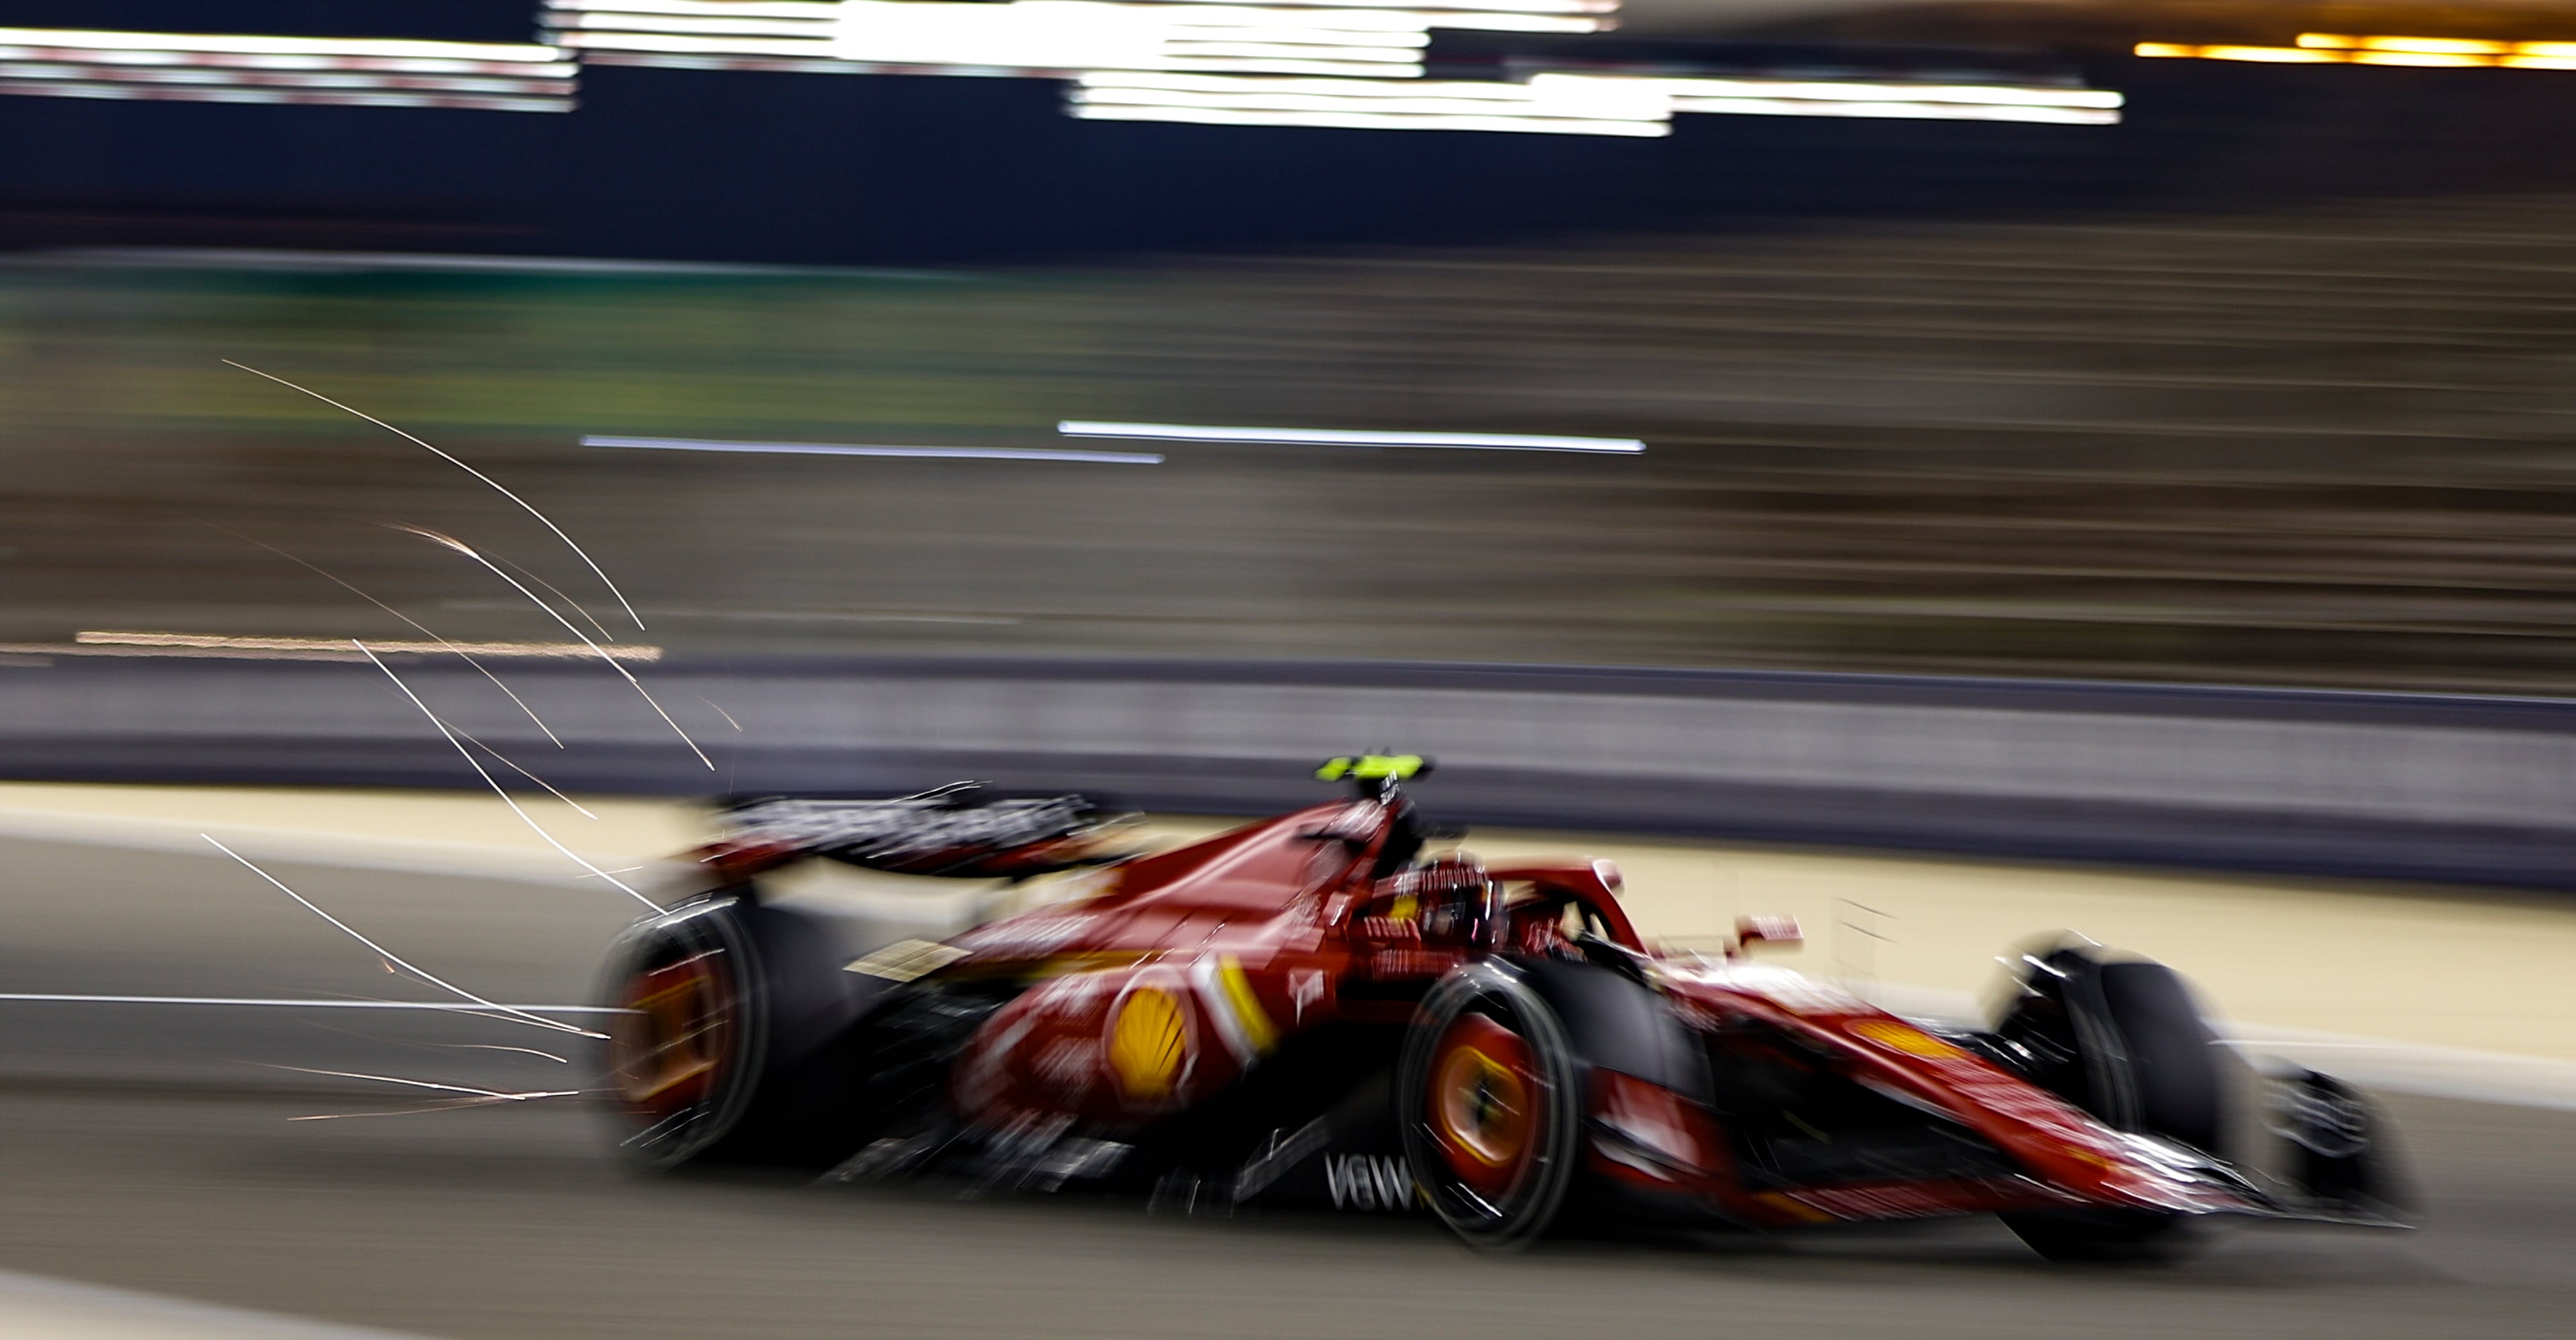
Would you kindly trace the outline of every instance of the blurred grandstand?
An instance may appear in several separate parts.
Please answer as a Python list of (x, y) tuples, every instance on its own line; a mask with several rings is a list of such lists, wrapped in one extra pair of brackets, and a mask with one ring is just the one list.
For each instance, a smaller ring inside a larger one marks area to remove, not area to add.
[[(4, 642), (49, 645), (87, 627), (337, 636), (353, 598), (205, 521), (291, 549), (457, 636), (520, 636), (530, 615), (370, 524), (386, 516), (472, 531), (492, 517), (478, 487), (218, 358), (274, 369), (473, 455), (540, 497), (649, 597), (656, 638), (677, 649), (1274, 655), (1801, 667), (2557, 692), (2570, 665), (2571, 184), (2576, 12), (2545, 6), (1745, 3), (1540, 1), (1365, 11), (1422, 38), (1375, 75), (1127, 69), (1122, 79), (1319, 79), (1375, 85), (1630, 81), (1585, 115), (1658, 133), (1559, 133), (1565, 126), (1371, 128), (1089, 120), (1085, 71), (971, 63), (998, 28), (844, 29), (833, 5), (715, 1), (233, 4), (226, 31), (325, 44), (210, 43), (199, 5), (5, 0), (0, 119), (22, 156), (0, 198), (0, 433)], [(1063, 419), (1586, 434), (1648, 442), (1636, 459), (1181, 445), (1158, 470), (598, 452), (584, 435), (1045, 448)], [(1304, 45), (1225, 41), (1114, 65), (1310, 62), (1323, 37)], [(484, 44), (479, 55), (366, 47), (399, 40)], [(2017, 106), (2112, 118), (1994, 119)]]
[(839, 264), (984, 262), (1129, 250), (1373, 241), (1450, 244), (1570, 228), (1628, 228), (1825, 215), (1975, 215), (2004, 209), (2209, 208), (2297, 198), (2563, 186), (2576, 171), (2557, 133), (2576, 108), (2576, 16), (2559, 7), (2069, 2), (1857, 3), (1852, 0), (1284, 0), (1265, 6), (853, 0), (247, 0), (220, 11), (176, 0), (8, 0), (0, 5), (0, 95), (0, 124), (20, 151), (0, 203), (0, 246), (190, 245), (458, 251)]

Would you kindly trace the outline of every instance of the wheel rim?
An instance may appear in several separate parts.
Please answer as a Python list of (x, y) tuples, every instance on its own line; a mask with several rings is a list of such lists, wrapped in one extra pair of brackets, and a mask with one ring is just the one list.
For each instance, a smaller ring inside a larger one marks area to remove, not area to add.
[(701, 950), (628, 976), (618, 1002), (626, 1010), (611, 1027), (612, 1075), (619, 1097), (632, 1115), (650, 1126), (704, 1104), (717, 1093), (734, 1056), (738, 1012), (731, 974), (718, 950)]
[(1470, 1014), (1453, 1021), (1435, 1047), (1424, 1108), (1433, 1141), (1449, 1171), (1464, 1185), (1488, 1198), (1506, 1195), (1526, 1171), (1542, 1141), (1541, 1081), (1532, 1049), (1525, 1039), (1489, 1016)]

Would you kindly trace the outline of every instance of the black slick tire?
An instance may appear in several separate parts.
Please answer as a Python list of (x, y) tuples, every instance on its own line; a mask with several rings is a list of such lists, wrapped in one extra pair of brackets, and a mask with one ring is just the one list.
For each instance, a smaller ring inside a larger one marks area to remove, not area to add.
[[(2226, 1126), (2226, 1090), (2216, 1038), (2184, 981), (2167, 966), (2144, 960), (2103, 960), (2083, 949), (2066, 946), (2031, 966), (2023, 997), (1997, 1031), (2058, 1062), (2034, 1078), (2116, 1129), (2153, 1134), (2217, 1154)], [(2168, 1263), (2189, 1255), (2206, 1242), (2206, 1227), (2197, 1217), (2131, 1210), (2090, 1209), (2005, 1213), (2002, 1220), (2044, 1259), (2060, 1262)]]
[[(1408, 1168), (1433, 1213), (1459, 1238), (1482, 1251), (1513, 1251), (1537, 1239), (1555, 1222), (1578, 1171), (1582, 1117), (1579, 1068), (1564, 1026), (1547, 1002), (1507, 966), (1489, 962), (1465, 966), (1439, 982), (1425, 998), (1407, 1035), (1396, 1073), (1396, 1107)], [(1510, 1092), (1499, 1128), (1514, 1131), (1489, 1178), (1461, 1172), (1459, 1112), (1484, 1100), (1464, 1093), (1479, 1067), (1489, 1067), (1496, 1086)], [(1478, 1035), (1503, 1041), (1501, 1046), (1477, 1042)]]
[(733, 899), (719, 896), (691, 900), (631, 926), (610, 949), (605, 970), (603, 1002), (626, 1012), (611, 1017), (601, 1052), (618, 1153), (634, 1166), (659, 1171), (719, 1154), (737, 1136), (762, 1079), (770, 1030), (770, 997), (758, 951)]

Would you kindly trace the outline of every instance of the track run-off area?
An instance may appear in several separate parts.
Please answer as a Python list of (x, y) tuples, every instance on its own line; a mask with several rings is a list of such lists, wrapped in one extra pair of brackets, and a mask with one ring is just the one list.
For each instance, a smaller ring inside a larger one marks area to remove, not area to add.
[[(0, 1157), (0, 1333), (75, 1336), (407, 1334), (438, 1337), (759, 1335), (1401, 1336), (1701, 1333), (1797, 1327), (1821, 1335), (2561, 1335), (2576, 1298), (2576, 902), (2560, 896), (2418, 886), (2238, 879), (1485, 830), (1462, 845), (1489, 858), (1550, 852), (1616, 859), (1642, 931), (1687, 947), (1714, 947), (1742, 913), (1795, 914), (1809, 942), (1786, 962), (1917, 1014), (1972, 1013), (2008, 947), (2065, 928), (2172, 963), (2246, 1045), (2354, 1078), (2388, 1100), (2425, 1187), (2426, 1227), (2409, 1234), (2247, 1227), (2190, 1263), (2141, 1271), (2050, 1267), (1988, 1220), (1755, 1237), (1550, 1242), (1517, 1257), (1476, 1257), (1419, 1219), (1328, 1216), (1171, 1217), (1136, 1203), (831, 1186), (745, 1174), (642, 1178), (617, 1165), (580, 1096), (437, 1110), (402, 1080), (525, 1094), (581, 1087), (580, 1040), (489, 1019), (399, 1010), (55, 999), (51, 997), (427, 1002), (435, 996), (205, 842), (210, 835), (394, 953), (488, 999), (523, 1005), (588, 1002), (600, 949), (641, 906), (552, 850), (495, 799), (453, 794), (33, 785), (0, 787)], [(530, 816), (591, 863), (648, 892), (676, 892), (655, 862), (704, 838), (705, 815), (687, 805), (584, 798), (525, 801)], [(966, 915), (987, 890), (852, 883), (799, 894), (852, 899), (931, 929)], [(1162, 843), (1215, 829), (1218, 820), (1159, 817), (1141, 835)]]

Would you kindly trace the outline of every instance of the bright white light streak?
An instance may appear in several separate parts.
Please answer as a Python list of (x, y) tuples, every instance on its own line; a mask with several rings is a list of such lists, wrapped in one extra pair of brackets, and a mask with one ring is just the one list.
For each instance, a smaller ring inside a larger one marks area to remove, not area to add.
[(481, 471), (418, 437), (343, 403), (287, 380), (229, 359), (222, 359), (224, 363), (294, 390), (374, 424), (410, 441), (465, 471), (515, 503), (544, 525), (586, 564), (620, 602), (640, 631), (645, 626), (631, 604), (599, 565), (554, 522), (531, 504)]
[(630, 684), (675, 733), (708, 770), (715, 771), (713, 762), (677, 722), (623, 665), (547, 602), (471, 547), (452, 537), (428, 529), (396, 524), (393, 528), (418, 535), (473, 560), (514, 588), (571, 633)]
[[(1416, 63), (1393, 64), (1335, 57), (1322, 59), (1210, 57), (1202, 59), (1176, 56), (1160, 63), (1162, 68), (1177, 72), (1216, 75), (1261, 75), (1336, 78), (1348, 82), (1381, 82), (1419, 78), (1423, 67)], [(1078, 97), (1075, 116), (1081, 116), (1080, 107), (1100, 100), (1095, 96)]]
[(1069, 69), (1154, 67), (1171, 17), (1166, 7), (1098, 3), (1093, 0), (1010, 0), (1006, 3), (958, 2), (954, 0), (849, 0), (843, 6), (835, 54), (852, 61), (920, 64), (1058, 66)]
[[(633, 11), (619, 5), (554, 7), (558, 40), (568, 48), (609, 53), (655, 53), (669, 60), (688, 56), (801, 58), (853, 70), (893, 67), (924, 72), (1054, 72), (1199, 69), (1331, 75), (1395, 72), (1344, 68), (1314, 60), (1292, 64), (1275, 48), (1320, 45), (1420, 47), (1432, 29), (1581, 33), (1613, 27), (1611, 0), (1531, 0), (1527, 3), (1258, 5), (1114, 3), (1109, 0), (1016, 0), (959, 4), (944, 0), (848, 0), (824, 23), (811, 13), (765, 17), (729, 7)], [(1328, 36), (1335, 32), (1400, 39), (1394, 41), (1345, 43)], [(1400, 74), (1419, 77), (1419, 59), (1381, 59), (1373, 63), (1410, 66)], [(1222, 54), (1206, 49), (1213, 42), (1242, 48)]]
[[(460, 71), (387, 72), (376, 68), (348, 69), (303, 62), (241, 60), (212, 65), (133, 61), (128, 59), (63, 61), (33, 58), (23, 49), (0, 47), (0, 70), (17, 79), (119, 81), (155, 84), (264, 87), (286, 89), (374, 91), (425, 94), (459, 93), (570, 99), (569, 75), (544, 76)], [(552, 78), (563, 87), (549, 87), (543, 78)]]
[(1577, 105), (1579, 99), (1649, 98), (1662, 100), (1663, 114), (1722, 114), (2004, 121), (2058, 124), (2116, 124), (2125, 96), (2117, 91), (2075, 87), (1756, 79), (1610, 76), (1548, 73), (1534, 76), (1528, 85), (1541, 104)]
[(1670, 100), (1655, 91), (1601, 79), (1541, 88), (1513, 82), (1329, 78), (1247, 78), (1240, 75), (1094, 72), (1083, 75), (1072, 95), (1077, 118), (1180, 121), (1212, 124), (1332, 126), (1410, 130), (1474, 130), (1657, 137), (1670, 134)]
[[(1495, 110), (1452, 109), (1413, 111), (1374, 109), (1362, 104), (1341, 104), (1348, 110), (1295, 110), (1184, 103), (1116, 103), (1087, 98), (1071, 108), (1076, 119), (1161, 122), (1219, 125), (1301, 127), (1412, 131), (1461, 131), (1588, 135), (1640, 138), (1668, 137), (1673, 131), (1668, 122), (1549, 117)], [(1298, 69), (1289, 73), (1334, 73), (1323, 69)]]
[(620, 32), (563, 32), (558, 37), (565, 47), (588, 51), (643, 52), (651, 53), (766, 56), (819, 59), (833, 59), (834, 44), (828, 37), (755, 39)]
[(583, 31), (644, 32), (671, 35), (709, 34), (757, 37), (813, 38), (828, 40), (833, 35), (835, 19), (828, 17), (765, 18), (748, 14), (726, 14), (717, 18), (700, 15), (658, 17), (642, 21), (623, 13), (595, 13), (566, 15), (557, 20), (557, 27)]
[(2074, 87), (1539, 74), (1526, 83), (1365, 78), (1244, 78), (1238, 74), (1094, 71), (1083, 74), (1072, 96), (1074, 116), (1090, 119), (1157, 120), (1246, 125), (1308, 125), (1419, 130), (1479, 129), (1642, 136), (1665, 135), (1676, 112), (1996, 121), (2089, 125), (2118, 123), (2124, 96), (2116, 91)]
[(487, 1011), (498, 1011), (500, 1016), (552, 1031), (561, 1031), (599, 1039), (605, 1035), (490, 1001), (412, 964), (298, 894), (264, 870), (208, 834), (201, 833), (201, 838), (306, 909), (376, 953), (386, 961), (399, 966), (421, 980), (443, 989)]
[[(335, 999), (193, 997), (47, 993), (0, 993), (0, 1002), (161, 1005), (201, 1007), (305, 1008), (459, 1013), (489, 1018), (489, 1011), (482, 1005), (449, 1003)], [(617, 1015), (633, 1012), (621, 1007), (557, 1004), (513, 1004), (498, 1007), (518, 1014)]]
[(583, 446), (618, 448), (757, 454), (779, 454), (1065, 462), (1131, 465), (1153, 465), (1165, 462), (1161, 454), (1146, 453), (991, 447), (890, 446), (727, 441), (599, 436), (586, 436), (579, 440)]
[(631, 15), (707, 15), (776, 18), (804, 18), (826, 23), (838, 18), (839, 0), (547, 0), (546, 8), (556, 13), (607, 12)]
[(162, 51), (495, 61), (544, 64), (562, 60), (562, 51), (547, 45), (397, 40), (85, 30), (0, 28), (0, 45), (108, 51)]
[(427, 706), (390, 668), (361, 642), (352, 642), (420, 710), (522, 822), (550, 846), (579, 866), (657, 912), (662, 909), (650, 899), (563, 845), (520, 807)]
[[(1230, 66), (1251, 62), (1295, 61), (1303, 65), (1346, 64), (1365, 66), (1394, 65), (1405, 67), (1402, 73), (1416, 73), (1421, 67), (1421, 52), (1412, 48), (1387, 46), (1331, 46), (1239, 41), (1194, 41), (1172, 43), (1168, 48), (1170, 65), (1222, 64)], [(1352, 70), (1356, 74), (1390, 74), (1394, 71)]]
[(1473, 14), (1480, 17), (1488, 13), (1612, 15), (1619, 9), (1619, 0), (1457, 0), (1453, 3), (1418, 0), (1264, 0), (1264, 6), (1298, 9), (1381, 9), (1432, 13), (1444, 18), (1457, 14)]
[(1637, 455), (1647, 449), (1641, 440), (1565, 436), (1480, 433), (1432, 433), (1284, 428), (1226, 427), (1091, 421), (1063, 421), (1057, 426), (1066, 436), (1167, 440), (1220, 443), (1402, 447), (1591, 453)]
[(1466, 30), (1577, 34), (1604, 31), (1616, 27), (1616, 21), (1608, 18), (1568, 17), (1546, 14), (1479, 13), (1475, 14), (1426, 14), (1430, 27)]
[[(614, 21), (642, 31), (653, 31), (654, 16), (783, 19), (820, 23), (836, 22), (842, 15), (842, 5), (815, 0), (757, 3), (752, 0), (549, 0), (547, 7), (556, 16), (588, 14), (619, 16)], [(1154, 7), (1189, 14), (1205, 9), (1303, 10), (1388, 10), (1448, 13), (1614, 14), (1619, 0), (1321, 0), (1262, 0), (1256, 5), (1159, 5)]]
[(1328, 14), (1279, 14), (1271, 11), (1206, 9), (1192, 11), (1194, 16), (1171, 26), (1172, 41), (1247, 40), (1255, 28), (1261, 40), (1302, 43), (1427, 45), (1429, 40), (1424, 16), (1397, 12), (1364, 11)]
[(1552, 88), (1597, 85), (1658, 92), (1677, 98), (1743, 98), (1827, 102), (1883, 102), (2116, 109), (2124, 105), (2124, 96), (2117, 91), (2074, 87), (1946, 84), (1883, 82), (1606, 76), (1548, 73), (1532, 77), (1532, 88), (1543, 93)]
[(529, 113), (568, 113), (575, 107), (569, 98), (523, 98), (431, 93), (398, 93), (199, 84), (179, 85), (99, 81), (32, 81), (0, 76), (0, 94), (111, 100), (172, 100), (267, 105), (307, 105), (458, 109)]
[(2120, 111), (2067, 107), (1988, 105), (1934, 102), (1870, 101), (1824, 101), (1754, 98), (1673, 98), (1674, 113), (1789, 116), (1845, 118), (1924, 119), (2079, 125), (2112, 125), (2122, 120)]

